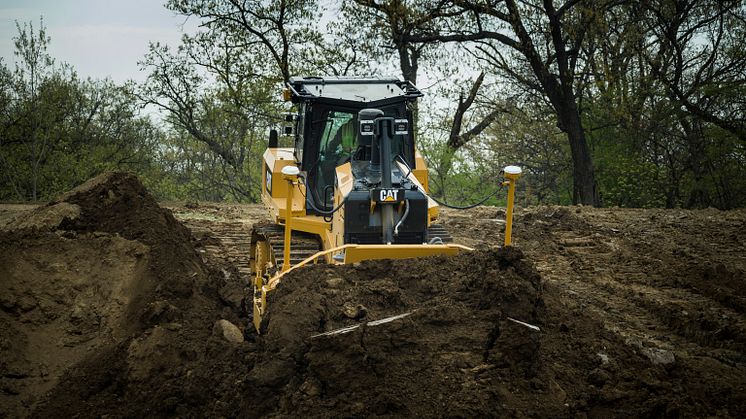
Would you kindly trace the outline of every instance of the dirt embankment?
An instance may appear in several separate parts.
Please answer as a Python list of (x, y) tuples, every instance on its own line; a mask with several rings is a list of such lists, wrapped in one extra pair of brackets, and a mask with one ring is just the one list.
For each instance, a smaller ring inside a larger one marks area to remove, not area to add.
[[(648, 393), (648, 399), (635, 406), (637, 414), (662, 415), (742, 417), (746, 414), (746, 317), (743, 312), (746, 298), (746, 211), (631, 209), (597, 209), (582, 207), (542, 207), (519, 210), (516, 219), (516, 242), (542, 275), (550, 325), (543, 337), (544, 347), (572, 345), (579, 340), (591, 343), (613, 338), (610, 348), (626, 348), (649, 363), (641, 366), (618, 364), (617, 376), (624, 377), (628, 390), (618, 393), (619, 403), (628, 402), (630, 392)], [(481, 208), (464, 213), (448, 213), (446, 223), (459, 241), (467, 243), (497, 243), (501, 238), (485, 227), (502, 215), (499, 209)], [(606, 382), (595, 383), (588, 370), (569, 368), (591, 396), (610, 387)], [(566, 336), (554, 332), (565, 329), (570, 321), (583, 333)], [(562, 364), (572, 357), (572, 353), (559, 349), (553, 363)], [(593, 413), (599, 406), (590, 401), (585, 403)]]
[[(0, 416), (217, 417), (303, 416), (614, 417), (746, 417), (746, 381), (743, 237), (744, 213), (570, 209), (549, 207), (518, 211), (516, 219), (516, 249), (500, 249), (500, 210), (485, 207), (462, 213), (446, 212), (443, 220), (458, 242), (476, 246), (478, 251), (451, 258), (364, 262), (346, 266), (317, 265), (292, 272), (270, 297), (270, 320), (266, 335), (256, 336), (247, 326), (248, 314), (244, 298), (245, 250), (241, 232), (250, 226), (241, 209), (194, 205), (177, 209), (188, 229), (154, 201), (133, 176), (116, 173), (97, 178), (44, 207), (22, 213), (0, 233)], [(250, 207), (250, 217), (258, 217), (259, 207)]]
[[(25, 416), (34, 411), (34, 416), (95, 415), (111, 411), (116, 415), (146, 414), (176, 408), (190, 398), (181, 396), (181, 402), (140, 403), (168, 390), (170, 381), (186, 375), (185, 365), (206, 360), (205, 347), (213, 334), (210, 326), (221, 317), (238, 322), (241, 309), (222, 300), (219, 295), (238, 282), (229, 270), (218, 271), (205, 265), (192, 245), (190, 232), (166, 210), (162, 209), (134, 176), (123, 173), (110, 173), (91, 180), (47, 205), (22, 214), (0, 236), (0, 309), (2, 362), (0, 366), (0, 416)], [(214, 383), (213, 375), (206, 373), (193, 379), (203, 380), (200, 385)], [(122, 400), (132, 401), (123, 411), (112, 407)]]

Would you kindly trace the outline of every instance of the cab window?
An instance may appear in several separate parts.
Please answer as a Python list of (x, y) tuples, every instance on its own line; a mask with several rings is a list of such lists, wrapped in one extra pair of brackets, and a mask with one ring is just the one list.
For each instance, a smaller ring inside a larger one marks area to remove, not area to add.
[(333, 189), (336, 167), (349, 161), (356, 148), (356, 134), (357, 118), (355, 114), (336, 110), (329, 110), (323, 121), (319, 145), (319, 154), (315, 169), (316, 178), (313, 187), (315, 194), (319, 199), (321, 205), (328, 207), (333, 200)]

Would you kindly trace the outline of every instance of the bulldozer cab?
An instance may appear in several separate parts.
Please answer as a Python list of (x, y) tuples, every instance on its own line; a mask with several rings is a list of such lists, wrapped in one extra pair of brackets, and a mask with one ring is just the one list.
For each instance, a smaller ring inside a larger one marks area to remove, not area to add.
[[(306, 200), (313, 200), (312, 205), (308, 205), (308, 212), (314, 214), (314, 207), (326, 212), (332, 209), (335, 180), (335, 168), (347, 162), (370, 159), (370, 147), (365, 147), (365, 140), (358, 133), (358, 112), (364, 109), (379, 109), (387, 116), (412, 120), (409, 105), (423, 94), (409, 82), (393, 79), (373, 78), (369, 79), (329, 77), (290, 78), (288, 85), (291, 94), (290, 98), (297, 107), (297, 113), (294, 119), (295, 127), (295, 158), (308, 181)], [(408, 135), (396, 135), (392, 140), (392, 158), (398, 158), (404, 161), (411, 167), (415, 166), (414, 134), (410, 124)]]

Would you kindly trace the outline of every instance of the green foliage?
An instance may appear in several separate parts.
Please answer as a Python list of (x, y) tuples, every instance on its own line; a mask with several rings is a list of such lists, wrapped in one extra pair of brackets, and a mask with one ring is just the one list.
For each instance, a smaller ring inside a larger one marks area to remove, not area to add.
[(261, 157), (265, 149), (269, 130), (282, 124), (282, 112), (286, 107), (280, 100), (281, 83), (292, 75), (321, 64), (308, 58), (316, 51), (326, 51), (330, 48), (306, 22), (315, 18), (316, 9), (313, 1), (291, 0), (233, 2), (229, 1), (175, 0), (166, 4), (171, 10), (198, 19), (203, 25), (197, 33), (183, 35), (181, 45), (174, 49), (155, 42), (140, 65), (150, 75), (138, 92), (140, 100), (161, 110), (170, 129), (169, 138), (161, 147), (159, 159), (171, 174), (164, 179), (161, 188), (175, 198), (258, 202), (259, 197)]
[(613, 138), (606, 145), (597, 147), (595, 157), (598, 179), (602, 194), (602, 200), (606, 206), (633, 207), (660, 207), (666, 204), (664, 191), (660, 188), (660, 171), (654, 164), (645, 161), (645, 157), (634, 152), (630, 152), (622, 142), (615, 142)]
[[(502, 113), (496, 122), (480, 137), (471, 141), (454, 153), (446, 144), (446, 140), (420, 136), (419, 148), (428, 161), (431, 174), (431, 191), (435, 196), (444, 197), (450, 202), (461, 205), (476, 202), (496, 189), (502, 179), (500, 172), (506, 165), (519, 165), (524, 170), (517, 187), (518, 202), (525, 206), (546, 203), (565, 205), (571, 203), (572, 180), (570, 176), (569, 153), (563, 134), (554, 126), (550, 117), (516, 108), (512, 108), (509, 112)], [(504, 192), (486, 202), (493, 204), (504, 204), (505, 196)]]
[[(488, 33), (492, 16), (509, 23), (513, 30), (522, 23), (540, 51), (556, 48), (559, 40), (548, 37), (549, 2), (518, 2), (525, 6), (511, 11), (511, 0), (477, 7), (470, 3), (458, 3), (460, 7), (485, 17), (476, 28), (438, 28), (440, 40), (456, 42), (482, 59), (486, 73), (502, 75), (507, 82), (493, 100), (493, 108), (506, 108), (505, 101), (515, 101), (529, 117), (522, 121), (505, 117), (458, 152), (456, 158), (440, 152), (442, 162), (433, 166), (433, 177), (447, 180), (465, 168), (475, 174), (483, 170), (479, 161), (514, 162), (523, 166), (527, 173), (520, 181), (527, 185), (528, 201), (567, 203), (567, 181), (582, 175), (572, 168), (576, 158), (568, 147), (553, 140), (559, 133), (548, 118), (556, 113), (560, 125), (569, 136), (568, 125), (561, 115), (569, 110), (565, 103), (550, 94), (552, 84), (571, 82), (582, 129), (589, 144), (597, 184), (603, 205), (633, 207), (708, 207), (730, 208), (746, 206), (744, 151), (746, 136), (746, 104), (743, 100), (746, 86), (746, 56), (741, 44), (746, 27), (746, 8), (742, 2), (684, 1), (673, 9), (670, 2), (655, 1), (638, 4), (625, 2), (567, 3), (562, 28), (568, 35), (561, 40), (572, 43), (564, 49), (578, 70), (562, 73), (559, 56), (550, 52), (544, 66), (526, 66), (532, 55), (520, 56), (510, 50), (524, 48), (525, 42), (514, 44), (498, 35)], [(558, 72), (559, 76), (542, 77), (542, 71)]]
[(157, 130), (147, 119), (138, 116), (138, 103), (131, 93), (130, 86), (117, 86), (109, 81), (80, 80), (69, 66), (55, 64), (47, 49), (50, 39), (42, 22), (37, 30), (32, 24), (18, 25), (18, 36), (14, 38), (18, 60), (15, 70), (11, 71), (4, 63), (0, 63), (0, 154), (0, 172), (2, 176), (0, 186), (0, 199), (11, 200), (46, 199), (103, 171), (116, 168), (135, 170), (148, 166), (151, 154), (157, 145)]

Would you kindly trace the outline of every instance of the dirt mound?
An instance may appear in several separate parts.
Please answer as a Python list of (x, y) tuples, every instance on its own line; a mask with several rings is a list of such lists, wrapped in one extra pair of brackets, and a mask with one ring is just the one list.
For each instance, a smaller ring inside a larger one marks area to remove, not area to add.
[(2, 409), (0, 415), (23, 416), (35, 407), (39, 416), (58, 416), (63, 413), (80, 414), (80, 402), (100, 406), (103, 400), (121, 397), (115, 384), (129, 390), (132, 398), (164, 382), (157, 374), (182, 364), (183, 359), (195, 359), (206, 351), (204, 346), (212, 334), (210, 326), (223, 316), (238, 322), (240, 311), (219, 299), (220, 287), (236, 286), (238, 279), (205, 266), (192, 244), (190, 232), (167, 210), (161, 208), (133, 174), (114, 172), (94, 178), (50, 203), (21, 216), (12, 228), (0, 234), (0, 320), (2, 324), (0, 376)]
[(162, 209), (134, 175), (124, 172), (109, 172), (92, 179), (65, 193), (46, 206), (48, 208), (55, 207), (62, 203), (80, 207), (80, 216), (65, 218), (59, 227), (64, 230), (109, 232), (119, 234), (130, 240), (137, 240), (150, 245), (170, 244), (177, 241), (188, 242), (189, 231), (171, 215), (170, 211)]
[(32, 405), (42, 394), (55, 386), (58, 379), (68, 367), (84, 359), (92, 351), (111, 342), (123, 339), (134, 331), (137, 323), (130, 320), (139, 317), (136, 288), (141, 286), (141, 278), (146, 277), (150, 257), (147, 246), (110, 235), (88, 235), (71, 239), (54, 233), (0, 235), (0, 359), (1, 412), (13, 417), (22, 415), (24, 408)]
[[(252, 407), (252, 414), (315, 415), (333, 414), (343, 416), (389, 415), (414, 417), (459, 416), (479, 417), (493, 414), (505, 400), (495, 396), (497, 378), (503, 376), (529, 381), (536, 375), (540, 350), (540, 339), (536, 331), (512, 319), (535, 325), (545, 323), (540, 278), (516, 249), (496, 251), (486, 250), (451, 258), (441, 257), (413, 260), (363, 262), (357, 266), (329, 267), (317, 266), (297, 271), (286, 277), (270, 300), (271, 314), (267, 335), (259, 341), (263, 350), (247, 380), (255, 396), (245, 402), (245, 408)], [(370, 323), (344, 334), (317, 335), (347, 326), (384, 319), (395, 315), (407, 316), (384, 324)]]
[[(542, 357), (548, 357), (545, 363), (567, 395), (567, 403), (575, 412), (604, 417), (616, 415), (641, 416), (744, 417), (746, 402), (746, 320), (743, 309), (746, 263), (743, 237), (746, 215), (745, 211), (634, 209), (605, 209), (547, 206), (518, 209), (515, 220), (513, 239), (542, 274), (548, 323), (542, 337)], [(480, 238), (483, 243), (498, 244), (502, 237), (489, 229), (494, 209), (478, 208), (469, 211), (446, 214), (445, 225), (459, 242), (477, 245)]]
[(58, 227), (63, 230), (83, 232), (106, 232), (120, 235), (129, 240), (134, 240), (149, 245), (153, 254), (153, 268), (158, 279), (158, 291), (188, 298), (194, 287), (194, 278), (205, 274), (204, 267), (197, 263), (199, 259), (190, 243), (190, 233), (169, 211), (161, 208), (133, 174), (121, 172), (110, 172), (92, 179), (64, 194), (48, 206), (55, 207), (62, 203), (76, 205), (81, 209), (78, 217), (64, 218)]
[[(703, 415), (717, 409), (723, 416), (739, 415), (744, 397), (735, 395), (745, 382), (738, 371), (693, 359), (678, 359), (671, 351), (647, 346), (641, 341), (625, 340), (610, 331), (580, 304), (566, 306), (553, 286), (548, 289), (521, 251), (512, 248), (478, 251), (450, 258), (365, 262), (352, 266), (333, 267), (315, 266), (288, 274), (270, 300), (271, 314), (266, 336), (257, 341), (257, 361), (245, 380), (245, 392), (253, 397), (243, 400), (242, 413), (252, 416), (383, 416), (408, 417), (463, 416), (470, 417), (501, 416), (562, 417), (587, 414), (593, 417)], [(361, 325), (344, 333), (328, 334), (354, 325)], [(717, 387), (709, 385), (719, 377), (723, 379)], [(380, 319), (392, 319), (385, 324), (375, 324)]]

